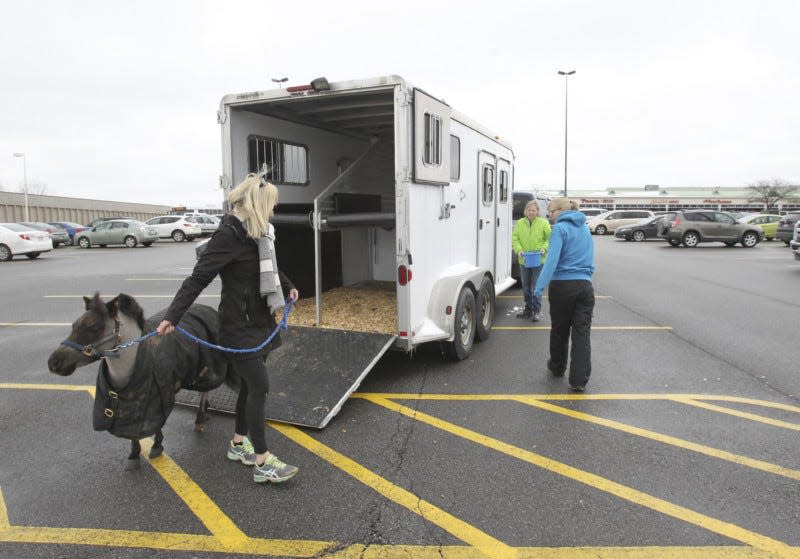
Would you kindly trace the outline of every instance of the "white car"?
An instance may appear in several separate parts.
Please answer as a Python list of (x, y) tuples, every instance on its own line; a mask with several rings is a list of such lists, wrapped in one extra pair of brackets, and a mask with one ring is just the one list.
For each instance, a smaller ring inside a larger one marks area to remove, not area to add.
[(587, 218), (587, 224), (590, 230), (593, 234), (602, 235), (609, 233), (614, 233), (617, 228), (626, 225), (631, 225), (654, 216), (653, 212), (648, 210), (616, 210), (600, 214), (594, 217)]
[(198, 223), (189, 220), (183, 216), (169, 215), (152, 218), (145, 223), (155, 228), (158, 232), (159, 238), (171, 238), (176, 242), (181, 242), (185, 240), (191, 241), (201, 236), (202, 232), (201, 228)]
[(211, 236), (217, 229), (220, 223), (220, 220), (210, 215), (202, 214), (184, 215), (188, 221), (197, 223), (201, 228), (202, 236)]
[(47, 252), (53, 249), (51, 237), (47, 231), (35, 230), (23, 225), (15, 223), (0, 223), (0, 261), (10, 261), (14, 256), (23, 254), (30, 259), (35, 259), (43, 252)]

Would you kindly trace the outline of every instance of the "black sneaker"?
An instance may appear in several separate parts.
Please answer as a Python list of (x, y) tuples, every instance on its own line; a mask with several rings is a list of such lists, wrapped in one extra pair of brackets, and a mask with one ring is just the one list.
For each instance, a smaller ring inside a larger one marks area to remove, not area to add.
[(537, 322), (541, 321), (542, 315), (543, 314), (539, 311), (540, 312), (534, 312), (531, 319), (533, 322)]
[(581, 393), (585, 392), (586, 385), (571, 385), (570, 387), (570, 391), (573, 392), (577, 393)]
[(522, 311), (523, 312), (517, 314), (516, 317), (522, 319), (531, 319), (533, 315), (532, 309), (526, 308)]

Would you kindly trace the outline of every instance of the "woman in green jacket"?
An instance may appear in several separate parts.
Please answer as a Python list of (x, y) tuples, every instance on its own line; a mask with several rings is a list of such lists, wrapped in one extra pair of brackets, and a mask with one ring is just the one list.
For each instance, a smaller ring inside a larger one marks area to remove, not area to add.
[[(518, 255), (519, 269), (525, 304), (523, 312), (517, 314), (517, 318), (530, 319), (537, 323), (541, 318), (541, 298), (534, 295), (534, 288), (546, 256), (551, 229), (550, 223), (545, 219), (539, 216), (539, 208), (536, 201), (532, 200), (527, 203), (524, 210), (525, 216), (517, 221), (514, 227), (512, 235), (512, 244), (514, 252)], [(542, 255), (540, 265), (536, 267), (525, 267), (523, 252), (538, 252)]]

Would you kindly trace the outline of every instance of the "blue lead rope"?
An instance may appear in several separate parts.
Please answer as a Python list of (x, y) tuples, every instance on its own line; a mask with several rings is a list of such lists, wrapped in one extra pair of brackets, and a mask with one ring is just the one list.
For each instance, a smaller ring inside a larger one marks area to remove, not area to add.
[[(226, 347), (211, 343), (195, 336), (186, 330), (179, 326), (175, 326), (176, 330), (194, 342), (203, 346), (213, 349), (229, 353), (244, 354), (258, 352), (265, 348), (273, 339), (281, 329), (288, 330), (288, 317), (294, 306), (294, 301), (291, 299), (287, 299), (282, 318), (275, 329), (263, 343), (256, 347), (243, 349)], [(81, 346), (69, 340), (65, 340), (60, 343), (81, 352), (95, 359), (99, 359), (103, 357), (109, 357), (118, 358), (121, 351), (146, 340), (158, 334), (155, 330), (144, 335), (128, 341), (113, 348), (108, 350), (96, 350), (93, 345)]]
[[(176, 330), (191, 340), (205, 347), (229, 353), (241, 354), (254, 353), (260, 351), (269, 344), (281, 329), (288, 329), (287, 323), (289, 314), (290, 314), (294, 305), (294, 301), (287, 298), (287, 303), (288, 311), (286, 308), (280, 321), (273, 332), (269, 336), (268, 338), (257, 347), (244, 349), (230, 348), (210, 343), (195, 336), (179, 326), (175, 326)], [(156, 333), (152, 331), (146, 337)]]

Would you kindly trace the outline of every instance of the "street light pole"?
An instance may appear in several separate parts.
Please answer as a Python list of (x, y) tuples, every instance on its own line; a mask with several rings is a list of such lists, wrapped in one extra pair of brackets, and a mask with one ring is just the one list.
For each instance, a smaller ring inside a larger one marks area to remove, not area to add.
[(565, 146), (564, 179), (564, 196), (568, 197), (567, 188), (567, 159), (568, 141), (567, 143), (568, 135), (568, 77), (576, 73), (575, 69), (570, 71), (558, 71), (558, 75), (562, 75), (565, 76)]
[(27, 175), (26, 164), (26, 160), (25, 153), (17, 152), (12, 155), (18, 158), (22, 158), (23, 163), (24, 183), (24, 221), (29, 222), (29, 212), (28, 189)]
[(284, 77), (280, 78), (272, 78), (272, 82), (278, 83), (280, 89), (282, 89), (282, 84), (287, 81), (288, 81), (288, 77)]

